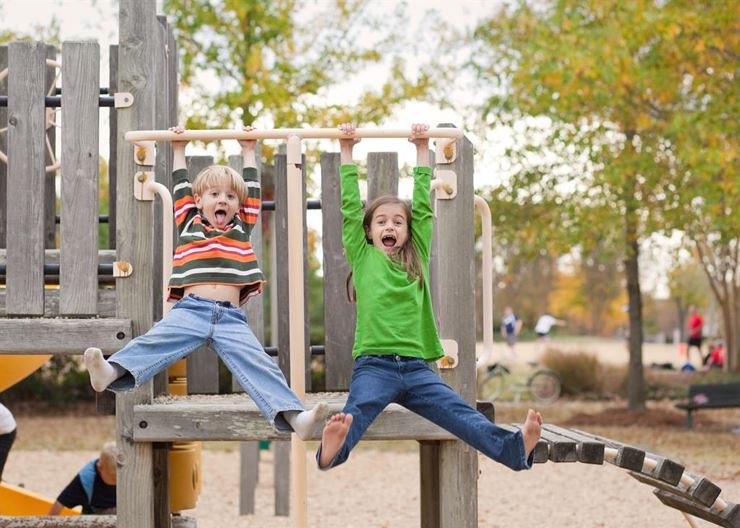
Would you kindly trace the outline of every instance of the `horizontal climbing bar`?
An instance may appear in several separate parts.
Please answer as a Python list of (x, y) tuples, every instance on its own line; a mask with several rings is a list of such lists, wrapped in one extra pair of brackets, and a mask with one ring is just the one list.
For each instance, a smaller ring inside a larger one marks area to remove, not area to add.
[[(225, 129), (203, 130), (185, 130), (179, 134), (166, 130), (150, 130), (130, 131), (125, 134), (125, 139), (130, 142), (149, 141), (206, 141), (260, 139), (286, 139), (292, 136), (297, 136), (302, 139), (341, 139), (350, 137), (335, 128), (287, 128), (283, 129), (259, 129), (248, 132), (240, 130)], [(411, 128), (405, 129), (379, 129), (357, 128), (354, 137), (361, 138), (407, 138), (411, 136)], [(423, 134), (418, 135), (423, 138), (441, 138), (458, 139), (463, 137), (463, 130), (456, 128), (431, 128)]]

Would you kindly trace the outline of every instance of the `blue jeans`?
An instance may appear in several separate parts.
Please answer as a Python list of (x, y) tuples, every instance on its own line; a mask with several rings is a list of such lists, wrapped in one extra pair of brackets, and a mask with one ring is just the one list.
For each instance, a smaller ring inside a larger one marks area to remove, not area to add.
[(287, 411), (304, 411), (303, 403), (288, 386), (282, 373), (271, 357), (267, 354), (247, 323), (245, 316), (239, 308), (227, 302), (218, 302), (193, 295), (189, 295), (178, 302), (166, 317), (159, 321), (145, 334), (131, 341), (122, 349), (110, 357), (109, 361), (128, 371), (107, 388), (116, 392), (129, 390), (144, 383), (163, 370), (203, 345), (208, 345), (218, 354), (246, 392), (254, 401), (260, 411), (279, 432), (292, 432), (292, 428), (280, 413)]
[[(343, 412), (354, 417), (342, 448), (326, 469), (336, 466), (346, 461), (351, 451), (377, 416), (391, 402), (397, 403), (445, 429), (490, 458), (514, 470), (529, 469), (533, 461), (533, 454), (527, 460), (524, 455), (524, 446), (521, 431), (514, 433), (499, 428), (466, 402), (434, 372), (424, 360), (393, 355), (383, 356), (361, 356), (355, 361), (348, 399)], [(321, 451), (321, 445), (315, 457), (318, 462)]]

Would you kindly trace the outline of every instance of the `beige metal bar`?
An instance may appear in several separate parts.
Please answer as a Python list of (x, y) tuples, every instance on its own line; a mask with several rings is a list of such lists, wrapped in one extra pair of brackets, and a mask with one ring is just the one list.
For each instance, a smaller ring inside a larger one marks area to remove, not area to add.
[[(302, 165), (301, 138), (296, 135), (289, 135), (287, 145), (287, 188), (288, 244), (289, 249), (288, 264), (289, 298), (290, 372), (291, 388), (301, 400), (305, 401), (305, 338), (303, 265), (304, 261), (302, 213), (303, 209), (302, 196)], [(306, 451), (305, 444), (294, 432), (291, 436), (291, 511), (293, 519), (293, 526), (297, 528), (305, 528), (307, 521), (306, 476)]]
[[(152, 130), (130, 131), (125, 134), (125, 139), (130, 142), (149, 141), (210, 141), (256, 139), (289, 139), (292, 135), (302, 139), (340, 139), (350, 137), (335, 128), (288, 128), (284, 129), (275, 129), (255, 130), (248, 132), (236, 129), (186, 130), (179, 134), (166, 130)], [(411, 136), (411, 128), (405, 129), (379, 129), (357, 128), (354, 137), (360, 138), (407, 138)], [(458, 139), (463, 137), (463, 130), (455, 128), (431, 128), (425, 133), (418, 136), (424, 138), (445, 138)]]
[(173, 232), (174, 214), (172, 197), (167, 187), (152, 180), (148, 180), (144, 185), (146, 191), (159, 195), (162, 202), (162, 225), (163, 229), (162, 254), (162, 287), (163, 291), (162, 306), (164, 317), (170, 310), (172, 305), (167, 302), (169, 294), (168, 286), (172, 268), (173, 248)]
[(492, 218), (490, 209), (487, 202), (481, 196), (475, 195), (474, 198), (475, 206), (481, 217), (482, 232), (481, 236), (482, 242), (482, 293), (483, 315), (483, 353), (476, 363), (477, 368), (487, 365), (489, 360), (493, 357), (493, 287), (492, 264)]

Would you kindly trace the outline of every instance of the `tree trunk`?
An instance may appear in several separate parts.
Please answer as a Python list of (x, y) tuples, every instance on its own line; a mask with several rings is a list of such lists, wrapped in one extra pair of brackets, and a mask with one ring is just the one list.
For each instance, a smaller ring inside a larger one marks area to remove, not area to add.
[(628, 210), (625, 216), (626, 224), (625, 234), (626, 238), (626, 253), (624, 261), (627, 286), (629, 313), (629, 355), (628, 378), (628, 409), (633, 410), (645, 410), (645, 397), (642, 352), (643, 335), (642, 316), (642, 305), (639, 278), (639, 245), (637, 237), (636, 217), (634, 211)]

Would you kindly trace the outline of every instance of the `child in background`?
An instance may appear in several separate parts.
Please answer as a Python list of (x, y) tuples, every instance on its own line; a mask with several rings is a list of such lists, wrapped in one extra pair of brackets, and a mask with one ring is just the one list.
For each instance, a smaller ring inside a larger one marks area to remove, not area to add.
[(99, 458), (88, 462), (64, 489), (60, 494), (49, 511), (49, 515), (59, 515), (65, 506), (71, 509), (81, 505), (83, 514), (116, 514), (116, 487), (117, 467), (116, 463), (117, 451), (115, 442), (108, 442), (103, 446)]
[(16, 423), (14, 418), (9, 409), (0, 403), (0, 481), (1, 481), (4, 468), (7, 458), (15, 439), (16, 435)]
[[(352, 160), (352, 146), (360, 140), (353, 138), (340, 140), (342, 166), (340, 167), (343, 223), (343, 243), (356, 290), (357, 320), (353, 356), (355, 360), (348, 399), (343, 411), (331, 417), (324, 429), (316, 457), (320, 469), (329, 469), (342, 463), (380, 412), (391, 402), (397, 403), (439, 425), (491, 458), (515, 470), (531, 468), (533, 450), (540, 436), (542, 417), (530, 408), (522, 430), (515, 433), (500, 429), (465, 401), (436, 374), (428, 364), (444, 356), (435, 324), (428, 281), (433, 215), (430, 201), (431, 171), (429, 164), (428, 139), (418, 137), (429, 129), (427, 125), (413, 125), (410, 141), (416, 145), (417, 151), (412, 208), (394, 196), (384, 196), (372, 201), (363, 215), (358, 182), (358, 171)], [(354, 125), (341, 125), (340, 129), (345, 135), (354, 136)]]
[[(202, 170), (191, 184), (187, 177), (185, 151), (186, 141), (173, 142), (175, 218), (178, 231), (178, 238), (169, 287), (169, 299), (178, 301), (167, 316), (157, 323), (145, 334), (133, 340), (106, 361), (98, 348), (88, 348), (85, 353), (85, 361), (94, 390), (126, 391), (138, 386), (203, 345), (208, 345), (218, 354), (246, 392), (277, 431), (295, 432), (304, 440), (325, 420), (328, 410), (326, 404), (320, 403), (310, 411), (305, 411), (302, 402), (288, 386), (281, 371), (256, 338), (239, 306), (251, 295), (260, 293), (264, 280), (250, 241), (250, 234), (259, 217), (261, 204), (261, 190), (256, 167), (255, 140), (244, 140), (240, 142), (244, 163), (243, 178), (228, 166), (214, 165)], [(182, 134), (183, 128), (175, 127), (170, 130)]]

